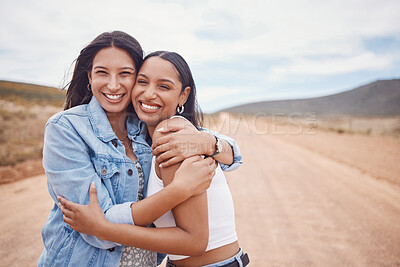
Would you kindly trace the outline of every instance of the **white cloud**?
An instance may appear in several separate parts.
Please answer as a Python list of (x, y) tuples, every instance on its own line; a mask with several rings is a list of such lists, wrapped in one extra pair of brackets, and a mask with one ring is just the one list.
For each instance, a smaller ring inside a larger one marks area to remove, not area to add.
[(224, 108), (230, 107), (234, 105), (238, 105), (242, 103), (242, 101), (250, 102), (260, 100), (252, 94), (250, 88), (238, 87), (226, 87), (221, 86), (217, 87), (207, 87), (197, 88), (197, 92), (198, 100), (200, 107), (206, 112), (214, 112)]
[(202, 90), (198, 90), (197, 94), (199, 102), (203, 102), (205, 103), (212, 100), (219, 99), (223, 98), (224, 96), (229, 95), (231, 96), (240, 94), (246, 91), (241, 88), (220, 87), (205, 87), (200, 89)]
[(361, 54), (349, 57), (336, 58), (317, 60), (312, 60), (301, 58), (297, 59), (285, 66), (274, 67), (270, 69), (267, 78), (268, 81), (273, 81), (275, 82), (283, 80), (291, 75), (303, 75), (307, 74), (316, 75), (334, 75), (367, 70), (378, 70), (390, 66), (393, 61), (393, 57), (390, 55), (379, 55), (369, 52), (365, 52)]

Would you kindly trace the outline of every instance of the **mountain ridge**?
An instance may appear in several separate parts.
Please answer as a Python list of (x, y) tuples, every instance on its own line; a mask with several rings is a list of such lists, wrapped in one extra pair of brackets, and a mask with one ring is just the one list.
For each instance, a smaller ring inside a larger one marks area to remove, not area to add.
[(316, 113), (320, 115), (342, 115), (365, 116), (395, 116), (400, 115), (400, 79), (392, 79), (390, 80), (380, 80), (346, 91), (326, 96), (322, 96), (313, 98), (283, 100), (263, 101), (245, 104), (221, 110), (224, 112), (236, 113), (253, 114), (259, 113), (288, 115), (291, 113)]

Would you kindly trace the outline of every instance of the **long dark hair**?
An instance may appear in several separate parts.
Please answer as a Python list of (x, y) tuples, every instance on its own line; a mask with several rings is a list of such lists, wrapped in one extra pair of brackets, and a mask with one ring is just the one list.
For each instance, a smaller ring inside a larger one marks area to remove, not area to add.
[(159, 57), (172, 63), (179, 74), (179, 79), (182, 85), (181, 92), (183, 92), (185, 88), (189, 86), (191, 88), (190, 93), (186, 102), (184, 105), (184, 111), (181, 115), (187, 119), (197, 128), (202, 127), (203, 119), (203, 114), (198, 104), (196, 94), (196, 88), (194, 80), (189, 66), (182, 56), (174, 52), (164, 51), (157, 51), (150, 54), (145, 57), (144, 61), (152, 57)]
[(116, 47), (125, 50), (133, 59), (137, 73), (143, 62), (143, 51), (138, 41), (130, 35), (121, 31), (114, 31), (112, 32), (105, 32), (96, 37), (92, 42), (82, 49), (78, 57), (75, 61), (75, 66), (72, 78), (70, 82), (64, 87), (68, 87), (66, 95), (64, 110), (66, 110), (75, 106), (89, 103), (92, 96), (92, 91), (87, 88), (89, 83), (88, 74), (91, 71), (94, 57), (102, 49), (110, 47)]

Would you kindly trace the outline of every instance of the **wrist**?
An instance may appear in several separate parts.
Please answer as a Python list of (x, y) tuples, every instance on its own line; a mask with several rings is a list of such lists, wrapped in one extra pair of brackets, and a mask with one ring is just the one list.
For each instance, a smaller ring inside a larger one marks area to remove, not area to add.
[(94, 235), (99, 238), (103, 240), (109, 240), (107, 234), (109, 231), (108, 229), (112, 230), (112, 223), (106, 220), (103, 223), (103, 221), (98, 223), (94, 229), (95, 234)]
[(204, 147), (205, 147), (205, 153), (203, 153), (204, 155), (209, 156), (213, 155), (215, 153), (216, 147), (215, 148), (216, 139), (214, 135), (210, 133), (204, 132), (203, 132), (205, 135), (207, 139), (205, 140), (207, 140)]
[(175, 175), (173, 182), (168, 185), (167, 185), (164, 189), (168, 190), (170, 195), (173, 196), (171, 199), (175, 201), (174, 206), (179, 204), (185, 201), (193, 195), (193, 192), (190, 191), (190, 187), (180, 182), (176, 182), (180, 180), (179, 179), (175, 179), (176, 177)]
[(218, 136), (211, 134), (213, 141), (209, 142), (212, 153), (210, 154), (206, 154), (207, 156), (212, 157), (216, 156), (217, 155), (222, 151), (223, 147), (222, 141), (221, 140)]

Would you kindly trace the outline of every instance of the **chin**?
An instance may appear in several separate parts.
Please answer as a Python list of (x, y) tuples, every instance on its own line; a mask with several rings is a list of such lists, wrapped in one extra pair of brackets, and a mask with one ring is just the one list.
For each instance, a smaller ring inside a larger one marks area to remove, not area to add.
[(153, 116), (146, 114), (138, 114), (139, 119), (146, 123), (148, 125), (150, 125), (155, 126), (164, 119), (163, 119), (158, 116)]
[(118, 105), (108, 105), (110, 104), (101, 105), (103, 108), (105, 110), (112, 113), (119, 113), (127, 110), (129, 103), (121, 103)]
[(127, 110), (127, 107), (123, 108), (118, 108), (113, 107), (109, 108), (104, 108), (107, 112), (112, 113), (119, 113), (123, 112)]
[(142, 119), (140, 119), (148, 125), (155, 126), (160, 122), (163, 121), (158, 119), (153, 119), (147, 117)]

